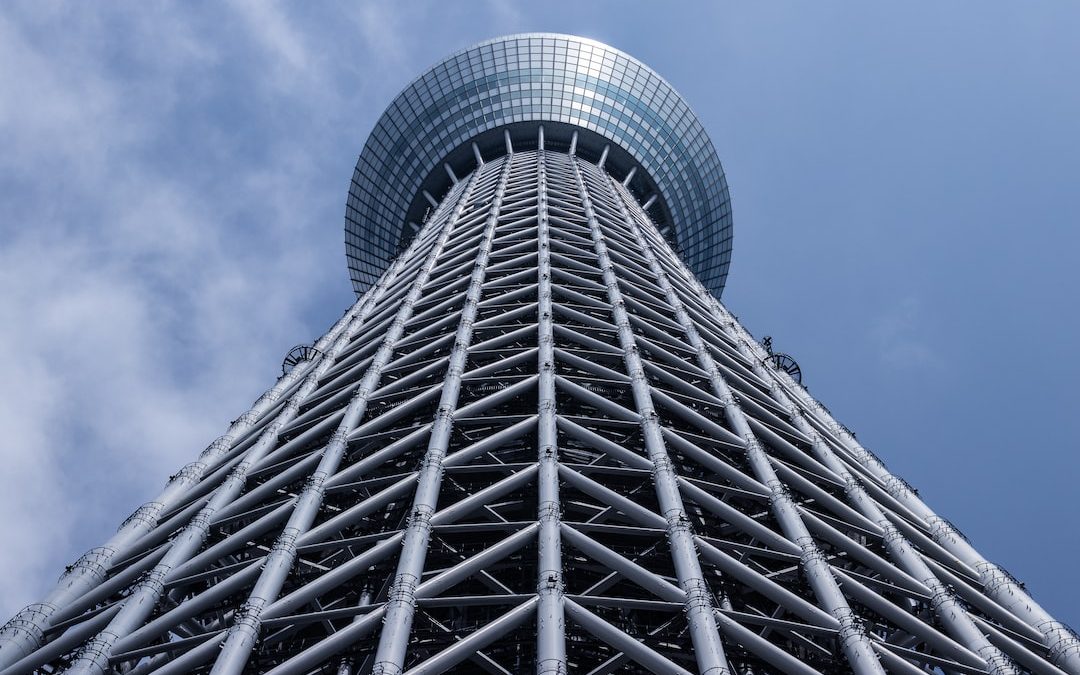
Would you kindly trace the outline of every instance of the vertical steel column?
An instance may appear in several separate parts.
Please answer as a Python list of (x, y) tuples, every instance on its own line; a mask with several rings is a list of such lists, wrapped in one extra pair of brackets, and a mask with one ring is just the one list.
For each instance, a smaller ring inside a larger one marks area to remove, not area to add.
[[(340, 334), (364, 307), (370, 307), (379, 291), (373, 287), (347, 311), (315, 345), (320, 355), (307, 364), (299, 365), (281, 378), (258, 398), (249, 410), (232, 422), (226, 432), (203, 450), (196, 461), (188, 464), (170, 478), (162, 492), (154, 499), (141, 506), (123, 522), (117, 532), (104, 544), (89, 551), (67, 570), (44, 601), (27, 606), (0, 628), (0, 669), (8, 666), (40, 646), (54, 614), (100, 584), (106, 577), (109, 564), (156, 525), (159, 516), (178, 504), (190, 488), (198, 483), (206, 471), (216, 466), (245, 432), (249, 430), (309, 368), (311, 364), (322, 361), (326, 346)], [(387, 277), (396, 274), (397, 270), (387, 271)]]
[(538, 155), (538, 371), (538, 487), (539, 491), (538, 506), (538, 568), (537, 591), (539, 598), (537, 610), (537, 655), (536, 670), (538, 675), (563, 675), (567, 672), (563, 599), (564, 589), (560, 527), (560, 499), (559, 488), (552, 292), (550, 249), (550, 227), (547, 198), (546, 155), (541, 139)]
[[(1053, 663), (1072, 675), (1080, 675), (1080, 641), (1068, 627), (1054, 619), (1006, 574), (991, 562), (985, 560), (955, 529), (950, 523), (933, 512), (903, 480), (894, 476), (874, 454), (864, 448), (844, 426), (835, 420), (829, 412), (800, 385), (785, 373), (762, 368), (769, 381), (778, 381), (785, 392), (795, 396), (804, 414), (816, 417), (821, 426), (830, 430), (843, 447), (873, 476), (881, 480), (889, 494), (926, 521), (933, 534), (933, 539), (949, 552), (979, 572), (987, 595), (1022, 621), (1042, 633)], [(728, 311), (695, 278), (694, 285), (699, 295), (732, 329), (741, 339), (742, 348), (749, 352), (746, 356), (758, 366), (767, 358), (767, 354)]]
[(402, 669), (415, 611), (415, 592), (424, 568), (431, 530), (430, 520), (436, 508), (443, 470), (442, 461), (448, 447), (463, 373), (473, 332), (472, 327), (486, 271), (488, 259), (501, 205), (514, 158), (512, 154), (506, 157), (490, 209), (490, 214), (478, 250), (461, 315), (427, 449), (422, 462), (415, 495), (394, 580), (386, 606), (386, 613), (372, 671), (372, 675), (398, 675)]
[(330, 441), (323, 450), (319, 464), (296, 499), (293, 512), (267, 557), (260, 576), (247, 600), (240, 609), (211, 671), (211, 675), (237, 675), (242, 672), (258, 637), (263, 610), (276, 600), (297, 555), (296, 539), (308, 531), (322, 505), (326, 480), (336, 471), (347, 448), (347, 438), (363, 417), (370, 395), (376, 390), (384, 368), (389, 361), (428, 279), (451, 232), (459, 220), (482, 172), (476, 169), (459, 197), (453, 213), (442, 227), (442, 231), (412, 283), (409, 291), (399, 308)]
[(716, 621), (710, 593), (699, 564), (698, 555), (680, 493), (676, 475), (666, 449), (644, 369), (613, 265), (609, 257), (604, 235), (595, 213), (578, 161), (574, 159), (571, 163), (608, 295), (637, 409), (646, 450), (653, 465), (653, 481), (660, 508), (665, 519), (670, 551), (680, 586), (686, 594), (684, 609), (700, 673), (704, 675), (730, 675)]
[(829, 564), (804, 523), (786, 487), (776, 474), (767, 455), (761, 447), (733, 393), (719, 370), (662, 266), (658, 262), (651, 245), (628, 211), (624, 195), (611, 177), (607, 176), (625, 225), (631, 230), (677, 319), (695, 352), (700, 367), (707, 373), (715, 395), (719, 398), (727, 421), (743, 441), (746, 456), (756, 478), (768, 488), (773, 513), (788, 539), (797, 544), (801, 550), (801, 564), (820, 605), (840, 623), (840, 642), (853, 671), (859, 675), (884, 675), (885, 671), (879, 662), (868, 637), (853, 612), (833, 575)]

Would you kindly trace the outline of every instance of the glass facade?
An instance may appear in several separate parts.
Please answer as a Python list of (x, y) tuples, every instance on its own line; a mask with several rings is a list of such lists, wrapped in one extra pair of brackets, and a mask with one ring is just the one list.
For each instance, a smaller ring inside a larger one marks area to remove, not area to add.
[(673, 237), (687, 263), (715, 296), (722, 293), (731, 257), (732, 223), (728, 191), (719, 158), (704, 129), (685, 101), (655, 72), (627, 54), (597, 42), (573, 36), (553, 34), (521, 34), (483, 42), (447, 58), (410, 84), (389, 106), (375, 126), (359, 158), (350, 187), (346, 211), (346, 250), (353, 286), (358, 294), (370, 286), (413, 233), (406, 219), (429, 175), (439, 170), (449, 153), (486, 131), (522, 122), (557, 122), (593, 131), (627, 152), (655, 184), (674, 225)]

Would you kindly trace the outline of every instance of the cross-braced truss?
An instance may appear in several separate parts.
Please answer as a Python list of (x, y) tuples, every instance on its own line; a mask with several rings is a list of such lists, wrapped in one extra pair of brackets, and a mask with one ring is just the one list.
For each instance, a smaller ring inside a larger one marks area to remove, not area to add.
[(26, 609), (2, 629), (2, 674), (34, 671), (85, 673), (520, 673), (833, 673), (1080, 674), (1080, 645), (1072, 632), (1046, 614), (1011, 577), (984, 559), (790, 378), (687, 270), (627, 189), (598, 166), (544, 145), (542, 128), (534, 147), (489, 160), (453, 186), (403, 255), (320, 341), (212, 445), (171, 479), (159, 497), (136, 511), (111, 540), (73, 565), (47, 600)]

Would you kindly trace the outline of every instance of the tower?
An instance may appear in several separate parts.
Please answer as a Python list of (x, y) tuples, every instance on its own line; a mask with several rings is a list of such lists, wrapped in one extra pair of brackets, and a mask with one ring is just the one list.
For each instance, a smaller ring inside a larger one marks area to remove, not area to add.
[(113, 538), (74, 563), (47, 599), (20, 612), (0, 633), (1, 671), (175, 673), (699, 672), (788, 673), (1080, 673), (1080, 643), (858, 442), (719, 304), (732, 247), (730, 210), (721, 165), (699, 121), (665, 81), (633, 58), (601, 44), (561, 35), (522, 35), (485, 42), (448, 58), (406, 88), (379, 120), (360, 157), (347, 199), (346, 248), (357, 301), (321, 339), (292, 353), (281, 378), (149, 503), (136, 510)]

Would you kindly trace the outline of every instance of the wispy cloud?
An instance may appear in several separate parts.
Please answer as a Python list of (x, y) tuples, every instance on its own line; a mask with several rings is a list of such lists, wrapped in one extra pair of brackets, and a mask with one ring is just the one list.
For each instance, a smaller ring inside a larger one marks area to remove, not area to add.
[(944, 359), (930, 344), (926, 337), (926, 329), (920, 301), (913, 297), (905, 297), (878, 317), (872, 327), (872, 334), (877, 346), (880, 358), (884, 365), (892, 368), (907, 369), (940, 368), (944, 363)]
[[(271, 382), (285, 348), (318, 332), (349, 301), (344, 272), (327, 263), (328, 256), (340, 255), (342, 176), (327, 181), (320, 151), (342, 139), (322, 136), (339, 110), (339, 94), (326, 84), (318, 54), (276, 6), (238, 3), (232, 15), (212, 16), (165, 5), (135, 12), (29, 4), (5, 7), (0, 22), (0, 214), (0, 353), (7, 355), (0, 376), (0, 463), (0, 542), (19, 555), (0, 554), (0, 614), (8, 615), (46, 592), (64, 565), (105, 538), (127, 513), (153, 495), (167, 476), (192, 458)], [(314, 297), (334, 297), (332, 309), (312, 312)]]

